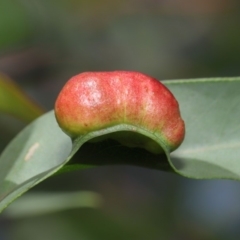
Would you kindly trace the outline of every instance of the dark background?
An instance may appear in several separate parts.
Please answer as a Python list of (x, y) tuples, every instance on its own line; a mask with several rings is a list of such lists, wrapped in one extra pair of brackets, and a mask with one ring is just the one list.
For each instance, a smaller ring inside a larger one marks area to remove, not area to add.
[[(7, 74), (19, 84), (23, 90), (47, 110), (52, 109), (58, 93), (64, 84), (71, 76), (84, 71), (126, 70), (140, 71), (162, 80), (170, 79), (231, 76), (240, 76), (240, 2), (236, 0), (91, 0), (0, 0), (0, 72)], [(127, 166), (106, 166), (52, 177), (33, 189), (32, 191), (59, 191), (92, 190), (100, 193), (105, 201), (100, 209), (76, 209), (42, 216), (25, 218), (14, 220), (3, 217), (0, 223), (0, 240), (64, 239), (118, 239), (155, 240), (162, 239), (185, 240), (240, 239), (240, 182), (219, 180), (205, 181), (192, 180), (159, 171)], [(22, 128), (25, 124), (2, 115), (0, 125), (0, 144), (1, 150), (16, 133)]]

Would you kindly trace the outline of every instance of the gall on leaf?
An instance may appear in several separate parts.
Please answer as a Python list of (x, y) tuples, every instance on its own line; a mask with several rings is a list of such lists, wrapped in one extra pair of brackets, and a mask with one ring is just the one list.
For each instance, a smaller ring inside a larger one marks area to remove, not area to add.
[[(99, 141), (108, 138), (115, 140), (126, 146), (143, 148), (152, 153), (158, 154), (163, 152), (164, 149), (170, 152), (176, 149), (183, 142), (185, 131), (185, 126), (180, 114), (179, 105), (172, 93), (159, 81), (154, 78), (138, 72), (124, 71), (115, 71), (111, 72), (84, 72), (73, 77), (65, 84), (58, 97), (55, 104), (55, 115), (58, 123), (64, 132), (70, 136), (73, 140), (82, 136), (93, 133), (97, 133), (91, 141)], [(108, 132), (103, 130), (109, 129)]]

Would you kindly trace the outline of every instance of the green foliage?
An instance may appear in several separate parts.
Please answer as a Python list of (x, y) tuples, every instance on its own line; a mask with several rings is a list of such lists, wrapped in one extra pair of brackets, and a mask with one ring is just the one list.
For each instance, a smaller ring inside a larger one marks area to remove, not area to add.
[(223, 178), (240, 180), (240, 128), (239, 124), (240, 114), (240, 97), (239, 93), (240, 85), (240, 77), (234, 78), (226, 78), (204, 79), (197, 80), (195, 79), (183, 81), (175, 81), (165, 82), (170, 89), (179, 101), (182, 115), (186, 125), (186, 136), (182, 146), (170, 155), (173, 162), (173, 166), (178, 173), (186, 177), (204, 179)]
[[(84, 143), (99, 136), (115, 131), (128, 130), (123, 126), (113, 127), (96, 132), (91, 133), (85, 136), (81, 136), (72, 144), (71, 139), (66, 135), (62, 131), (57, 125), (53, 111), (46, 114), (36, 120), (28, 126), (12, 140), (0, 157), (0, 210), (2, 210), (17, 197), (38, 183), (60, 170), (64, 172), (64, 166), (77, 152), (77, 162), (72, 160), (74, 165), (65, 165), (66, 171), (71, 171), (77, 169), (84, 169), (90, 165), (119, 164), (125, 163), (133, 165), (171, 171), (190, 178), (205, 179), (222, 178), (240, 180), (239, 159), (240, 153), (239, 142), (240, 130), (239, 126), (240, 112), (240, 97), (239, 93), (240, 83), (240, 77), (234, 78), (221, 78), (166, 81), (164, 82), (174, 94), (178, 100), (180, 105), (182, 116), (186, 124), (186, 137), (184, 143), (174, 152), (170, 154), (158, 139), (154, 138), (150, 133), (137, 129), (137, 132), (151, 138), (160, 144), (165, 151), (165, 155), (144, 154), (136, 155), (141, 150), (128, 148), (126, 155), (123, 155), (126, 159), (119, 158), (119, 154), (115, 150), (119, 149), (119, 145), (99, 145), (100, 149), (96, 147), (97, 143), (91, 143), (89, 149)], [(93, 153), (89, 159), (89, 152)]]
[(68, 156), (71, 150), (71, 142), (69, 137), (60, 130), (55, 120), (52, 112), (44, 115), (25, 128), (20, 134), (18, 134), (3, 152), (0, 157), (0, 195), (1, 201), (0, 208), (2, 209), (20, 195), (41, 180), (54, 173), (65, 160)]
[(57, 212), (62, 210), (66, 210), (83, 207), (95, 208), (99, 207), (102, 203), (102, 199), (100, 195), (96, 193), (88, 191), (83, 191), (79, 192), (65, 192), (55, 193), (49, 192), (29, 193), (23, 196), (15, 202), (3, 213), (7, 216), (14, 219), (35, 216), (43, 215)]
[(0, 112), (1, 112), (9, 114), (26, 122), (29, 122), (33, 120), (43, 114), (44, 111), (39, 106), (29, 99), (13, 81), (6, 76), (0, 74)]

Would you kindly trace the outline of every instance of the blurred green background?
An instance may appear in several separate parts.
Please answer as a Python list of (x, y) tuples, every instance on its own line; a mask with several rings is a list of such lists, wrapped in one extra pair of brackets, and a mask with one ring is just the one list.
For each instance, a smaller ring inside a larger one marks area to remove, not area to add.
[[(223, 76), (240, 76), (240, 2), (236, 0), (95, 0), (0, 0), (0, 72), (10, 77), (34, 100), (39, 103), (47, 110), (52, 109), (58, 93), (64, 84), (71, 76), (84, 71), (126, 70), (140, 71), (160, 79), (172, 79)], [(240, 182), (218, 180), (210, 181), (200, 181), (187, 179), (159, 171), (127, 166), (106, 166), (52, 177), (34, 188), (31, 193), (47, 191), (51, 192), (89, 190), (99, 193), (103, 200), (99, 208), (79, 208), (41, 215), (15, 218), (4, 214), (0, 217), (0, 240), (80, 239), (93, 240), (98, 239), (169, 240), (203, 240), (240, 239)], [(0, 151), (27, 124), (1, 113), (0, 113)]]

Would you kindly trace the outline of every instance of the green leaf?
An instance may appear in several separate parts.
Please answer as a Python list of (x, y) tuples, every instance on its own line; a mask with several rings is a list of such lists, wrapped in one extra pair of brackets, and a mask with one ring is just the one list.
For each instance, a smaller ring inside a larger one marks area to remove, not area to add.
[(61, 211), (70, 209), (87, 207), (90, 208), (96, 208), (100, 207), (103, 201), (102, 197), (98, 194), (94, 192), (86, 191), (80, 191), (78, 192), (63, 192), (61, 193), (45, 192), (29, 193), (23, 196), (8, 207), (4, 213), (6, 217), (12, 218), (14, 219), (19, 218), (23, 218), (42, 215)]
[[(54, 174), (59, 170), (63, 172), (78, 169), (83, 169), (98, 165), (126, 163), (125, 161), (129, 158), (129, 164), (141, 166), (152, 167), (163, 169), (168, 165), (164, 154), (160, 156), (156, 155), (155, 158), (149, 153), (141, 149), (133, 150), (126, 147), (126, 159), (121, 159), (115, 150), (123, 151), (117, 142), (110, 146), (114, 151), (109, 156), (109, 146), (104, 143), (99, 145), (95, 143), (85, 144), (84, 143), (94, 138), (103, 135), (113, 132), (123, 130), (130, 130), (129, 126), (121, 125), (98, 131), (80, 137), (74, 141), (73, 146), (71, 140), (59, 127), (55, 119), (53, 110), (39, 118), (29, 125), (13, 139), (0, 156), (0, 212), (15, 199), (32, 187), (48, 177)], [(77, 155), (77, 165), (68, 165), (64, 168), (62, 168), (73, 156), (83, 144), (84, 145), (79, 152), (81, 157)], [(137, 131), (154, 138), (151, 134), (140, 129)], [(149, 157), (153, 158), (152, 163), (148, 161)], [(160, 161), (163, 156), (164, 162)], [(132, 156), (139, 156), (136, 159)], [(100, 150), (99, 154), (96, 150)]]
[(72, 143), (70, 138), (66, 135), (62, 131), (57, 125), (53, 111), (46, 114), (36, 120), (26, 128), (9, 144), (0, 157), (0, 211), (20, 195), (41, 181), (56, 173), (100, 165), (113, 164), (128, 164), (162, 170), (175, 172), (183, 176), (200, 179), (221, 178), (240, 180), (240, 143), (239, 139), (240, 133), (239, 121), (240, 117), (240, 77), (234, 78), (204, 79), (167, 81), (164, 82), (174, 94), (179, 102), (183, 118), (186, 124), (186, 137), (180, 148), (170, 154), (160, 140), (152, 134), (141, 128), (134, 127), (134, 131), (156, 141), (164, 150), (166, 154), (156, 155), (139, 148), (129, 148), (121, 145), (115, 141), (109, 140), (98, 142), (92, 141), (99, 137), (117, 131), (133, 131), (132, 127), (124, 124), (97, 131), (81, 136)]
[(0, 74), (0, 112), (2, 112), (6, 113), (23, 120), (23, 121), (30, 122), (44, 113), (43, 109), (28, 98), (14, 82), (6, 76)]
[(176, 172), (184, 176), (191, 178), (203, 179), (222, 178), (240, 180), (240, 77), (231, 78), (195, 79), (186, 80), (166, 81), (164, 82), (177, 98), (180, 104), (181, 113), (186, 125), (186, 136), (182, 145), (170, 155), (171, 159), (172, 165)]
[(49, 112), (39, 118), (29, 125), (14, 138), (2, 153), (0, 156), (0, 212), (17, 197), (39, 182), (56, 172), (66, 160), (71, 150), (72, 145), (70, 138), (61, 131), (56, 122), (53, 112)]

